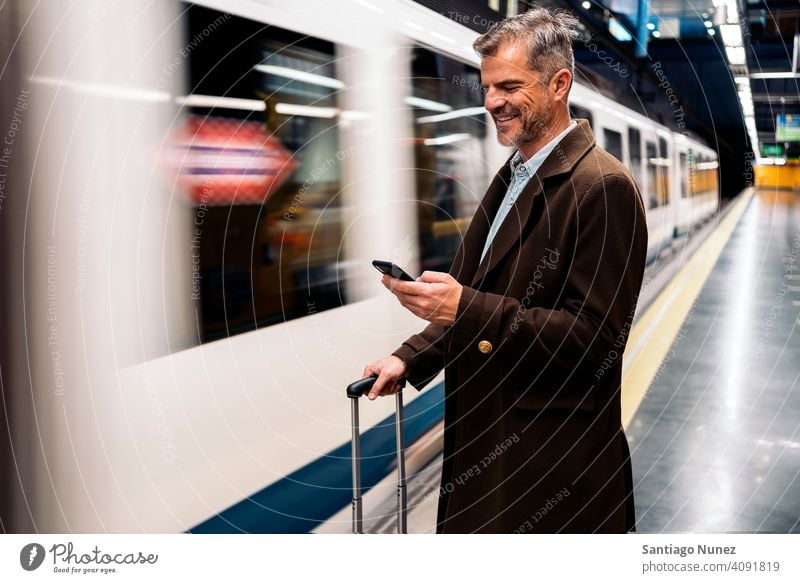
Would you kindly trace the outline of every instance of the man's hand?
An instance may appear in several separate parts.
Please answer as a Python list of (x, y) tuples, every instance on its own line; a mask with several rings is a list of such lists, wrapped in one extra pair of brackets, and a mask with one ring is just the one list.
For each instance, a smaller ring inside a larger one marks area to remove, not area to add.
[(414, 282), (402, 281), (387, 275), (383, 275), (382, 282), (399, 300), (402, 305), (417, 316), (432, 323), (440, 325), (449, 325), (454, 322), (463, 286), (447, 273), (431, 271), (426, 271)]
[(378, 396), (382, 396), (394, 394), (401, 390), (400, 384), (396, 382), (406, 374), (406, 366), (404, 361), (395, 355), (390, 356), (366, 365), (364, 369), (362, 378), (366, 378), (374, 374), (379, 375), (368, 395), (369, 400), (373, 400)]

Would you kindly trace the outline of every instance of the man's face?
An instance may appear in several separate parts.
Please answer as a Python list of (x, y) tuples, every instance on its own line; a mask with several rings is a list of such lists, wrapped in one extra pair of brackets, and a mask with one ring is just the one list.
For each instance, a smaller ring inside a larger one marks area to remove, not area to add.
[(547, 87), (548, 79), (542, 79), (540, 72), (529, 70), (526, 49), (522, 43), (506, 42), (499, 47), (494, 56), (483, 58), (481, 64), (481, 82), (485, 93), (484, 104), (496, 124), (497, 138), (502, 145), (520, 148), (538, 142), (552, 126), (555, 113), (553, 94)]

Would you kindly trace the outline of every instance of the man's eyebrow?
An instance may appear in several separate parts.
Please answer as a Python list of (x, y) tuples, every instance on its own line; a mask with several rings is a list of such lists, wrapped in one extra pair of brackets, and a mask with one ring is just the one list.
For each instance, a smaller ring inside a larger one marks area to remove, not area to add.
[[(520, 84), (524, 84), (526, 81), (519, 79), (505, 79), (495, 83), (496, 86), (503, 86)], [(488, 87), (487, 83), (483, 82), (482, 81), (481, 86), (484, 87)]]

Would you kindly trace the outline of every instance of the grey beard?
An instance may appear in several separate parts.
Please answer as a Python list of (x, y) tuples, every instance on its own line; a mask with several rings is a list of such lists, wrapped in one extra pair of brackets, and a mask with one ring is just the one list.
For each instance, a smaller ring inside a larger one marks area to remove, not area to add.
[(514, 136), (510, 138), (498, 130), (497, 135), (498, 142), (504, 146), (514, 146), (518, 148), (526, 144), (533, 143), (539, 140), (548, 133), (552, 116), (535, 116), (523, 118), (522, 128)]

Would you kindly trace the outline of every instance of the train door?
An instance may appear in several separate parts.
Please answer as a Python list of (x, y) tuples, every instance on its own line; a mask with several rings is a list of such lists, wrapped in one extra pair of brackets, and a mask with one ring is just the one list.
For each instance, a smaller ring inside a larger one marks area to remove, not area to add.
[(679, 141), (675, 143), (674, 162), (674, 186), (672, 195), (675, 202), (676, 235), (682, 235), (688, 233), (695, 221), (695, 209), (693, 204), (692, 191), (691, 170), (693, 163), (693, 153), (685, 142)]
[(669, 195), (670, 177), (669, 173), (670, 163), (667, 153), (668, 146), (665, 137), (658, 135), (655, 131), (644, 129), (642, 133), (642, 147), (644, 151), (643, 171), (644, 181), (643, 199), (645, 206), (648, 225), (648, 259), (654, 258), (662, 249), (670, 244), (673, 235), (674, 225), (673, 207)]

